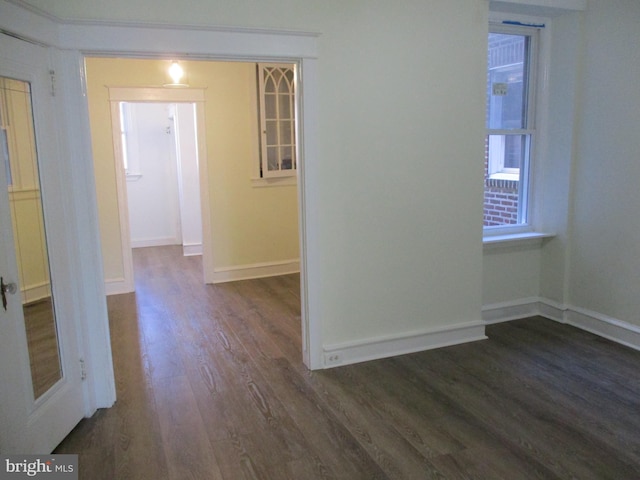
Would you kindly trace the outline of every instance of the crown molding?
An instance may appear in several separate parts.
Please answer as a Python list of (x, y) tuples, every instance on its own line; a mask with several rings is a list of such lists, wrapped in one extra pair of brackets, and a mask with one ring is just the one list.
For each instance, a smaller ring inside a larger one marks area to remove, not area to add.
[(579, 12), (587, 9), (587, 0), (490, 0), (489, 4), (491, 12), (500, 12), (527, 15), (550, 18), (572, 12)]
[(307, 37), (316, 37), (320, 36), (320, 32), (313, 32), (289, 29), (268, 28), (260, 27), (243, 27), (219, 25), (199, 24), (176, 24), (157, 22), (117, 21), (82, 19), (76, 19), (62, 18), (38, 7), (33, 6), (24, 0), (3, 0), (4, 2), (9, 3), (40, 17), (62, 26), (99, 27), (113, 27), (135, 29), (162, 29), (227, 33), (243, 33), (265, 35), (281, 35)]

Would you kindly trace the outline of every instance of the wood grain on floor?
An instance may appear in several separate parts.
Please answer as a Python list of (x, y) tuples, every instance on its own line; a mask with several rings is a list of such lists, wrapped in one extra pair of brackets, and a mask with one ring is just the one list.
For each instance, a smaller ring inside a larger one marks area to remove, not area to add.
[(489, 340), (311, 373), (302, 365), (300, 315), (299, 277), (294, 275), (216, 285), (203, 285), (200, 257), (181, 257), (180, 247), (158, 247), (135, 250), (136, 293), (108, 298), (118, 398), (116, 405), (82, 421), (55, 452), (79, 454), (81, 479), (176, 479), (272, 480), (343, 479), (636, 479), (640, 476), (640, 353), (571, 327), (538, 317), (486, 327)]

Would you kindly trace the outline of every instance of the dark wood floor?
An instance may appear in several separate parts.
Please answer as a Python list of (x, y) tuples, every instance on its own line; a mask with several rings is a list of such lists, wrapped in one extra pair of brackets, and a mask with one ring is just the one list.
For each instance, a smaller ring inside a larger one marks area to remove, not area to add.
[(537, 317), (486, 328), (490, 340), (311, 373), (301, 364), (299, 282), (297, 275), (213, 286), (202, 286), (199, 258), (180, 258), (178, 248), (139, 249), (134, 253), (137, 293), (108, 298), (118, 397), (116, 405), (83, 421), (57, 449), (57, 453), (80, 453), (80, 479), (223, 479), (227, 480), (388, 479), (640, 479), (640, 353), (578, 330)]
[(58, 348), (57, 333), (52, 298), (48, 297), (32, 303), (23, 305), (23, 310), (29, 355), (34, 396), (37, 399), (56, 383), (61, 377), (61, 373)]

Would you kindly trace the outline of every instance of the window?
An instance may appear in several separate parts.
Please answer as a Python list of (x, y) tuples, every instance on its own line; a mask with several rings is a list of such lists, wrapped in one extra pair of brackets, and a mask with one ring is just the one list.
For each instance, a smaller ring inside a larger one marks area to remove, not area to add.
[(122, 150), (122, 156), (125, 175), (130, 174), (129, 149), (128, 138), (128, 131), (130, 130), (131, 118), (130, 105), (125, 102), (119, 102), (120, 124), (120, 134)]
[(490, 28), (488, 43), (488, 54), (486, 127), (484, 193), (484, 227), (499, 227), (513, 225), (526, 225), (528, 221), (529, 179), (530, 161), (535, 136), (534, 121), (534, 104), (535, 54), (537, 39), (537, 30), (529, 27), (516, 27), (494, 26)]
[(297, 168), (296, 148), (295, 89), (295, 77), (294, 64), (271, 64), (259, 63), (257, 67), (258, 75), (258, 88), (260, 128), (260, 174), (261, 178), (295, 176)]
[(12, 186), (13, 184), (12, 173), (9, 153), (7, 131), (7, 127), (3, 124), (0, 128), (0, 147), (2, 151), (3, 161), (5, 168), (6, 177), (8, 186)]
[(119, 132), (122, 151), (122, 158), (126, 179), (130, 181), (138, 180), (142, 177), (142, 173), (140, 163), (140, 158), (138, 142), (138, 137), (135, 133), (135, 126), (138, 121), (136, 113), (141, 105), (138, 103), (118, 102), (119, 114)]
[(7, 184), (10, 188), (13, 185), (12, 170), (9, 151), (9, 140), (8, 131), (9, 127), (8, 112), (8, 102), (6, 96), (6, 92), (4, 84), (6, 80), (0, 79), (3, 84), (2, 87), (2, 93), (0, 99), (0, 148), (2, 151), (3, 162), (6, 174)]

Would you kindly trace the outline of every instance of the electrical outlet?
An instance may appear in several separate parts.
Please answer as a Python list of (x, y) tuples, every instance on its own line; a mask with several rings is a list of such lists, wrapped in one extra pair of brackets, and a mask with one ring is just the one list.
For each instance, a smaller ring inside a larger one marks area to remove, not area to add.
[(341, 363), (342, 362), (341, 355), (338, 353), (325, 353), (325, 364), (326, 366), (337, 365)]

